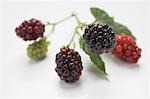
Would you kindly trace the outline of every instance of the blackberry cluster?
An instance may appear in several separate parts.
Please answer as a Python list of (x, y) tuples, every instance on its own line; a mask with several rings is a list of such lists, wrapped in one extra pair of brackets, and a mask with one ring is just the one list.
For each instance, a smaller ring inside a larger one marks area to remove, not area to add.
[(77, 81), (81, 75), (81, 72), (83, 68), (81, 60), (81, 58), (78, 52), (77, 52), (73, 49), (67, 48), (69, 47), (63, 47), (65, 48), (61, 48), (59, 53), (57, 53), (56, 57), (56, 61), (57, 67), (55, 69), (56, 73), (57, 72), (61, 79), (68, 83), (73, 83)]
[(121, 35), (117, 35), (116, 38), (116, 45), (112, 52), (115, 56), (130, 63), (136, 63), (139, 59), (141, 56), (141, 48), (139, 48), (136, 44), (136, 43), (132, 37), (124, 34), (119, 34)]
[(83, 36), (84, 39), (87, 44), (90, 48), (92, 52), (95, 52), (99, 54), (111, 52), (110, 51), (114, 48), (115, 44), (115, 34), (112, 30), (111, 27), (108, 26), (110, 25), (97, 23), (96, 24), (92, 24), (88, 25), (88, 26), (85, 30)]
[(24, 20), (26, 21), (22, 22), (20, 26), (16, 27), (15, 31), (17, 35), (18, 36), (24, 40), (27, 41), (27, 40), (32, 41), (30, 40), (35, 40), (40, 37), (43, 37), (43, 34), (45, 30), (45, 25), (40, 21), (36, 19), (32, 19), (34, 18), (30, 19), (29, 21)]
[(45, 57), (48, 50), (48, 48), (49, 42), (45, 40), (47, 39), (44, 37), (38, 41), (34, 42), (33, 44), (29, 44), (28, 48), (27, 49), (27, 54), (30, 58), (35, 60), (39, 60)]

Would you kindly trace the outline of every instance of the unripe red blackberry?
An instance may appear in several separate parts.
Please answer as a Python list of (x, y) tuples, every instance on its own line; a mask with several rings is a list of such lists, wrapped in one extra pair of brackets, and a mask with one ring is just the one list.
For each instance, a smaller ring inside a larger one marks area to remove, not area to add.
[(88, 26), (85, 30), (83, 36), (84, 39), (87, 44), (90, 48), (92, 52), (95, 52), (99, 54), (111, 52), (110, 51), (114, 48), (115, 44), (115, 34), (112, 30), (110, 26), (106, 24), (94, 23), (96, 24), (92, 24), (88, 25)]
[(59, 54), (58, 52), (56, 56), (56, 60), (57, 68), (56, 66), (55, 70), (58, 74), (61, 79), (68, 83), (73, 83), (77, 81), (81, 75), (81, 72), (83, 68), (81, 60), (81, 57), (78, 52), (77, 52), (73, 49), (67, 48), (69, 47), (63, 47), (65, 48), (61, 48)]
[(32, 19), (34, 18), (31, 19), (27, 21), (25, 20), (26, 21), (22, 22), (20, 26), (16, 27), (15, 31), (17, 35), (18, 36), (24, 40), (27, 41), (27, 40), (32, 41), (30, 40), (35, 40), (40, 37), (43, 37), (43, 34), (45, 30), (45, 25), (40, 21), (36, 19)]
[(140, 48), (137, 46), (135, 40), (131, 37), (132, 36), (126, 35), (122, 33), (122, 34), (116, 36), (116, 45), (112, 52), (115, 56), (130, 63), (136, 63), (139, 59), (141, 56), (141, 48)]

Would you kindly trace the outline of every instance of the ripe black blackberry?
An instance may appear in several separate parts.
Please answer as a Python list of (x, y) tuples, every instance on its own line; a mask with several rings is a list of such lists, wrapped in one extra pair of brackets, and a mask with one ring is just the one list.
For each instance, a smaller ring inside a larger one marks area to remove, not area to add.
[(36, 19), (32, 19), (34, 18), (30, 19), (29, 21), (24, 20), (26, 21), (22, 22), (20, 26), (16, 27), (15, 31), (16, 31), (17, 36), (18, 36), (24, 40), (27, 41), (27, 40), (32, 41), (30, 40), (35, 40), (40, 37), (43, 37), (43, 34), (45, 30), (45, 25), (40, 21)]
[(74, 50), (67, 47), (63, 47), (65, 48), (61, 48), (59, 53), (56, 54), (56, 61), (57, 67), (55, 69), (56, 73), (57, 72), (61, 79), (68, 83), (73, 83), (77, 81), (81, 75), (81, 72), (83, 68), (80, 55), (79, 54), (79, 53)]
[(88, 25), (88, 26), (85, 30), (83, 36), (84, 39), (87, 44), (90, 48), (92, 52), (95, 52), (99, 54), (111, 52), (110, 51), (114, 48), (115, 44), (115, 34), (112, 30), (110, 26), (106, 24), (94, 23), (96, 24), (92, 24)]

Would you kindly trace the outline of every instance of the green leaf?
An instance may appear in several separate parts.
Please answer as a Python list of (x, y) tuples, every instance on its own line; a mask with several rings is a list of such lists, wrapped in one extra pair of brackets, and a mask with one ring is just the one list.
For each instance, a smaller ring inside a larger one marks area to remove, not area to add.
[(84, 40), (81, 36), (79, 40), (80, 48), (82, 48), (86, 54), (90, 55), (92, 53), (85, 42), (84, 41)]
[(96, 20), (100, 22), (105, 23), (111, 26), (114, 31), (118, 34), (122, 33), (132, 36), (135, 40), (135, 36), (133, 36), (132, 32), (125, 26), (119, 23), (114, 21), (113, 17), (111, 17), (107, 14), (108, 13), (103, 10), (95, 7), (92, 8), (90, 8), (90, 10), (92, 14), (95, 18)]
[(98, 22), (99, 21), (109, 24), (113, 23), (113, 17), (111, 17), (103, 10), (98, 8), (92, 7), (94, 8), (90, 8), (90, 10), (92, 14), (95, 18)]
[(105, 74), (107, 74), (105, 68), (105, 64), (102, 59), (98, 54), (94, 53), (92, 54), (90, 54), (90, 58), (95, 65)]
[[(135, 39), (135, 38), (132, 34), (132, 32), (128, 29), (129, 28), (119, 23), (115, 22), (111, 25), (113, 29), (117, 34), (124, 33), (131, 36)], [(123, 31), (123, 32), (122, 33), (122, 31)]]
[(85, 42), (83, 38), (81, 36), (79, 40), (80, 45), (80, 49), (81, 47), (85, 53), (89, 55), (92, 62), (96, 65), (99, 70), (105, 74), (107, 74), (105, 68), (105, 64), (100, 56), (96, 53), (91, 52), (90, 48), (88, 46)]

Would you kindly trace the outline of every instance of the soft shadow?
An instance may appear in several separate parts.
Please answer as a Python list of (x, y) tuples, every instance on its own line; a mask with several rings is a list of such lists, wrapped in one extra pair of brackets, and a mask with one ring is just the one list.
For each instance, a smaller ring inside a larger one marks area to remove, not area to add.
[(105, 58), (106, 57), (110, 60), (112, 60), (116, 63), (114, 64), (118, 64), (115, 66), (120, 66), (128, 68), (139, 68), (141, 66), (137, 63), (129, 63), (118, 58), (117, 58), (111, 54), (105, 54)]
[(66, 90), (71, 89), (80, 88), (78, 87), (82, 85), (82, 79), (78, 80), (77, 82), (73, 83), (67, 83), (61, 80), (59, 82), (59, 86), (64, 89), (68, 89)]
[(91, 63), (88, 67), (88, 72), (89, 72), (95, 76), (95, 77), (105, 80), (109, 81), (109, 80), (107, 76), (109, 75), (107, 73), (107, 75), (102, 72), (103, 71), (97, 70), (99, 69), (95, 66), (93, 66), (95, 65)]
[(38, 60), (34, 60), (30, 59), (28, 61), (29, 64), (34, 64), (32, 65), (37, 64), (41, 62), (45, 59), (46, 59), (47, 56), (46, 56), (42, 57), (42, 58)]

